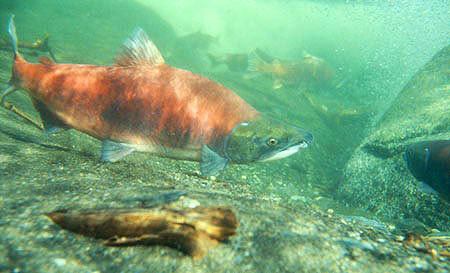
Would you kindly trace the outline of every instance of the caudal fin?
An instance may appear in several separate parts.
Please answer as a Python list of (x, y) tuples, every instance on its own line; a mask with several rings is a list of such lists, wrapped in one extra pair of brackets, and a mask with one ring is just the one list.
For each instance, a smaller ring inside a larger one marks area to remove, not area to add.
[[(11, 14), (8, 25), (8, 32), (10, 36), (12, 45), (12, 48), (14, 52), (14, 60), (15, 60), (19, 57), (20, 59), (20, 55), (17, 48), (17, 38), (16, 29), (14, 23), (14, 16), (15, 15)], [(0, 105), (3, 105), (4, 102), (4, 98), (8, 95), (17, 90), (15, 83), (14, 71), (9, 82), (8, 86), (0, 92)]]
[(261, 67), (265, 65), (266, 63), (255, 51), (251, 51), (248, 58), (248, 71), (251, 72), (261, 72)]
[(14, 54), (15, 59), (19, 54), (18, 51), (18, 44), (16, 30), (14, 22), (14, 19), (15, 15), (13, 14), (11, 14), (9, 20), (8, 27), (8, 31), (11, 41), (12, 47)]

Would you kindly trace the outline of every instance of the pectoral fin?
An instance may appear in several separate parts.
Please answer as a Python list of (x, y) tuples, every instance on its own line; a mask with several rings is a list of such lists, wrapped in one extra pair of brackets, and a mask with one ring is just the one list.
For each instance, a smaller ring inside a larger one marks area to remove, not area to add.
[(114, 162), (119, 160), (127, 155), (131, 154), (135, 149), (133, 146), (125, 143), (121, 143), (108, 140), (104, 140), (103, 143), (102, 150), (101, 161), (108, 162)]
[(210, 176), (215, 175), (222, 171), (226, 166), (229, 160), (225, 158), (222, 157), (215, 152), (210, 149), (207, 145), (204, 145), (202, 149), (202, 159), (200, 167), (202, 176)]
[(19, 90), (13, 85), (8, 85), (7, 88), (6, 88), (0, 92), (0, 105), (3, 105), (4, 98), (13, 92), (17, 90)]

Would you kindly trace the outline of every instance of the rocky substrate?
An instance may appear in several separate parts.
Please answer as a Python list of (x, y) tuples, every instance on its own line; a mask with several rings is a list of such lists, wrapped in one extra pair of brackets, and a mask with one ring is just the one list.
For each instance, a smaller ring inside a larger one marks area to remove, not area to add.
[(450, 139), (450, 46), (447, 46), (435, 55), (410, 81), (404, 88), (392, 105), (369, 135), (356, 150), (347, 164), (344, 173), (345, 178), (338, 188), (338, 198), (351, 206), (361, 207), (378, 215), (393, 218), (403, 219), (412, 218), (425, 224), (443, 231), (450, 231), (450, 204), (444, 200), (438, 195), (422, 190), (417, 181), (409, 171), (402, 156), (407, 145), (413, 143), (425, 140)]

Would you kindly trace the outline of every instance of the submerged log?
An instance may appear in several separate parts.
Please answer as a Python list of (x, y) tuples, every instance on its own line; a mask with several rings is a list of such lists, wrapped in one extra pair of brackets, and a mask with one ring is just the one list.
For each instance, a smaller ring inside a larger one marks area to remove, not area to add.
[(163, 207), (157, 208), (117, 208), (82, 210), (61, 210), (46, 214), (52, 221), (63, 228), (79, 234), (96, 238), (105, 239), (104, 244), (110, 246), (155, 245), (163, 245), (175, 248), (195, 258), (200, 258), (206, 255), (208, 251), (220, 242), (228, 239), (235, 234), (239, 224), (236, 216), (230, 208), (214, 206), (216, 207), (203, 207), (176, 209)]

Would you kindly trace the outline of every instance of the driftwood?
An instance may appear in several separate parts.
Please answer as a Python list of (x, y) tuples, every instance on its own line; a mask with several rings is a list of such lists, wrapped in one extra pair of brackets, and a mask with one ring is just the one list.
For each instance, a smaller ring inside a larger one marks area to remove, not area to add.
[(104, 244), (110, 246), (153, 245), (163, 245), (175, 248), (195, 258), (200, 258), (206, 255), (208, 251), (220, 242), (228, 239), (235, 234), (239, 223), (235, 214), (230, 208), (215, 206), (213, 207), (203, 207), (176, 209), (164, 207), (154, 208), (117, 208), (82, 210), (61, 210), (46, 214), (52, 221), (63, 228), (79, 234), (96, 238), (105, 239)]
[(37, 128), (42, 130), (44, 128), (42, 124), (36, 121), (28, 115), (18, 109), (13, 105), (7, 102), (2, 102), (4, 103), (0, 104), (2, 106), (6, 109), (12, 112), (25, 120), (30, 123)]

